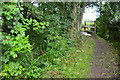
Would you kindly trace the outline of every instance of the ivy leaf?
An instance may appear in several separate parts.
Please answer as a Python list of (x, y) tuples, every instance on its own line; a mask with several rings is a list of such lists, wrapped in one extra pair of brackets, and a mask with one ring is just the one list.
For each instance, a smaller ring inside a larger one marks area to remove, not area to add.
[(38, 28), (41, 28), (41, 26), (38, 26)]
[(24, 10), (24, 8), (20, 7), (21, 10)]
[(14, 33), (14, 30), (11, 30), (11, 33)]
[(33, 27), (33, 30), (37, 30), (38, 28), (39, 27), (35, 27), (34, 29)]
[(17, 54), (14, 54), (12, 55), (14, 59), (15, 58), (17, 57)]
[(6, 62), (5, 63), (9, 61), (10, 60), (2, 56), (1, 58), (0, 56), (0, 61)]
[(46, 26), (42, 26), (43, 30), (45, 27)]
[(43, 25), (42, 21), (41, 23), (40, 21), (40, 25)]
[(23, 16), (24, 15), (20, 14), (20, 17), (23, 18)]
[(7, 17), (7, 20), (10, 20), (10, 17)]

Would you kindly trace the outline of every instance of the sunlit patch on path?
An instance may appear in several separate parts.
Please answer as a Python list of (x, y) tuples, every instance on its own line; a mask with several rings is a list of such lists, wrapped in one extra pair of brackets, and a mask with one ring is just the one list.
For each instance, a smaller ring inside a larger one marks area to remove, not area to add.
[(86, 36), (92, 36), (92, 34), (88, 34), (87, 32), (82, 32), (80, 33)]

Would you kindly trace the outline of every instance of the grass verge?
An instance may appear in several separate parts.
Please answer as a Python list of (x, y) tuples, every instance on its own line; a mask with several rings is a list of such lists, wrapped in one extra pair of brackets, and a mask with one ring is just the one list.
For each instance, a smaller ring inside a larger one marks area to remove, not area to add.
[(90, 76), (90, 70), (91, 64), (93, 53), (94, 48), (94, 44), (93, 40), (89, 37), (83, 36), (82, 42), (79, 44), (82, 46), (78, 47), (74, 47), (70, 48), (70, 49), (67, 54), (68, 55), (63, 56), (60, 60), (61, 60), (58, 64), (49, 66), (50, 67), (47, 67), (43, 70), (44, 72), (42, 76), (39, 77), (42, 78), (89, 78)]

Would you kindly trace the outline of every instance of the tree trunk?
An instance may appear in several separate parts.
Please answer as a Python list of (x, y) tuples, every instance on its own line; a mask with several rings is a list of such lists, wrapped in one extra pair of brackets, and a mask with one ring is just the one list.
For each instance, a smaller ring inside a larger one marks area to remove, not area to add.
[(79, 32), (82, 27), (82, 25), (83, 15), (85, 10), (86, 4), (86, 2), (83, 2), (82, 5), (82, 9), (81, 7), (79, 8), (78, 21), (78, 30)]
[(74, 2), (73, 7), (73, 27), (77, 28), (76, 27), (76, 23), (77, 15), (77, 11), (76, 13), (77, 7), (76, 2)]

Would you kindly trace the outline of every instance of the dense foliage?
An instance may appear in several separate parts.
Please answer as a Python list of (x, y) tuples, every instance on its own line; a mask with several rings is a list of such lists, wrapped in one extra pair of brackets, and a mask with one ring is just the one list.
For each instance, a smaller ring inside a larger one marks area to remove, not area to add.
[(100, 16), (97, 20), (97, 26), (99, 26), (97, 30), (98, 30), (98, 33), (96, 34), (100, 35), (100, 36), (105, 38), (106, 39), (118, 40), (117, 41), (120, 39), (120, 13), (119, 15), (120, 11), (120, 2), (109, 2), (111, 3), (107, 2), (105, 4), (101, 4), (100, 11)]
[[(72, 8), (73, 10), (73, 4), (71, 3), (62, 3), (64, 2), (58, 3), (43, 3), (45, 2), (38, 3), (39, 7), (34, 6), (33, 3), (26, 2), (22, 3), (14, 2), (4, 2), (0, 5), (2, 5), (2, 38), (3, 40), (1, 44), (2, 44), (2, 55), (0, 58), (2, 62), (2, 71), (0, 74), (0, 76), (9, 77), (13, 76), (17, 78), (39, 78), (42, 74), (44, 72), (44, 68), (49, 66), (55, 65), (59, 63), (62, 56), (66, 55), (70, 48), (77, 46), (77, 42), (80, 42), (80, 40), (76, 41), (75, 40), (80, 38), (75, 28), (73, 30), (73, 23), (72, 25), (73, 19), (73, 13)], [(71, 33), (71, 27), (73, 32)]]

